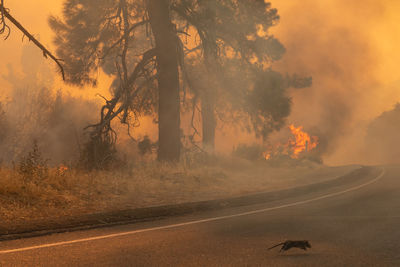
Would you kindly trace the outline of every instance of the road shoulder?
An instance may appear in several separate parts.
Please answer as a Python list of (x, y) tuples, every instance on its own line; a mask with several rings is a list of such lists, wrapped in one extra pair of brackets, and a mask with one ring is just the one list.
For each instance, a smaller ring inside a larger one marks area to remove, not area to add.
[(64, 219), (60, 218), (43, 221), (34, 221), (28, 224), (23, 225), (11, 226), (7, 228), (0, 228), (0, 240), (7, 240), (38, 236), (56, 233), (98, 228), (139, 222), (156, 220), (168, 217), (206, 211), (237, 207), (288, 199), (302, 196), (311, 192), (316, 193), (326, 190), (334, 192), (343, 188), (360, 184), (378, 175), (380, 170), (378, 167), (361, 167), (337, 178), (317, 183), (286, 189), (269, 192), (263, 192), (234, 197), (194, 202), (149, 207), (132, 209), (116, 210), (109, 212), (105, 212), (85, 215)]

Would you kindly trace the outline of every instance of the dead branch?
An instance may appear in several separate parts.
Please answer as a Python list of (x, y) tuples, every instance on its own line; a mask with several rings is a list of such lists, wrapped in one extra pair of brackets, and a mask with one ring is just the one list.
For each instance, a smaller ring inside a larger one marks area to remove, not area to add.
[[(114, 110), (117, 104), (120, 100), (122, 96), (121, 90), (119, 90), (115, 97), (103, 106), (101, 113), (101, 119), (99, 123), (87, 126), (85, 129), (92, 128), (96, 128), (101, 131), (107, 125), (118, 115), (127, 107), (128, 103), (123, 103), (116, 111)], [(128, 78), (128, 80), (126, 84), (126, 88), (130, 88), (134, 83), (139, 76), (144, 70), (146, 65), (149, 63), (156, 54), (155, 52), (156, 50), (154, 48), (149, 50), (144, 53), (142, 59), (136, 66), (133, 72)], [(128, 99), (131, 100), (138, 94), (141, 88), (137, 88)], [(106, 109), (108, 113), (104, 114), (104, 112)]]
[[(1, 0), (0, 9), (1, 16), (0, 19), (0, 24), (1, 22), (2, 26), (0, 29), (0, 34), (7, 28), (9, 29), (7, 25), (5, 24), (4, 17), (8, 19), (10, 21), (25, 35), (29, 38), (29, 40), (33, 42), (38, 48), (42, 50), (43, 54), (43, 56), (47, 58), (49, 56), (58, 66), (61, 72), (63, 80), (65, 80), (64, 70), (61, 64), (59, 59), (58, 59), (44, 46), (17, 21), (8, 11), (4, 6), (4, 0)], [(6, 37), (8, 37), (9, 33), (8, 34)]]
[(4, 14), (5, 13), (4, 0), (1, 0), (0, 5), (0, 35), (6, 33), (5, 40), (9, 37), (10, 33), (10, 29), (6, 23), (5, 21)]
[(138, 77), (140, 73), (144, 70), (144, 68), (156, 55), (156, 50), (157, 49), (153, 48), (144, 53), (142, 59), (136, 66), (134, 70), (128, 79), (127, 84), (127, 86), (131, 86), (135, 81)]
[(104, 59), (114, 48), (118, 47), (120, 54), (116, 55), (115, 61), (117, 73), (116, 79), (120, 82), (111, 101), (103, 97), (105, 103), (101, 109), (99, 122), (85, 127), (85, 130), (91, 128), (89, 145), (92, 145), (96, 148), (92, 151), (96, 152), (97, 146), (114, 147), (117, 136), (116, 132), (111, 128), (111, 123), (116, 117), (120, 119), (122, 123), (128, 124), (128, 134), (132, 137), (130, 133), (130, 126), (136, 127), (129, 122), (130, 114), (133, 114), (135, 122), (137, 121), (136, 107), (131, 107), (132, 103), (138, 99), (145, 86), (138, 84), (138, 79), (142, 77), (147, 80), (151, 80), (146, 76), (148, 69), (148, 65), (153, 64), (156, 53), (154, 48), (147, 51), (141, 55), (142, 57), (134, 67), (133, 71), (129, 72), (127, 59), (128, 55), (129, 45), (133, 37), (133, 32), (137, 27), (148, 24), (149, 20), (144, 18), (140, 21), (131, 25), (130, 23), (128, 6), (126, 0), (119, 0), (119, 8), (117, 14), (118, 26), (122, 34), (118, 40), (110, 46), (104, 49), (100, 59)]
[[(108, 47), (100, 58), (100, 59), (104, 59), (111, 51), (113, 49), (124, 41), (125, 35), (122, 36), (122, 37), (115, 42), (109, 47)], [(133, 31), (138, 27), (146, 24), (149, 23), (149, 20), (143, 20), (141, 21), (136, 23), (131, 26), (128, 31), (129, 33), (129, 34)]]
[(130, 26), (128, 14), (128, 9), (125, 0), (121, 0), (121, 5), (123, 16), (124, 28), (123, 41), (124, 43), (121, 57), (121, 61), (123, 70), (123, 78), (122, 83), (124, 88), (127, 83), (128, 75), (128, 71), (126, 61), (127, 52), (129, 47), (129, 37), (130, 33), (129, 30)]

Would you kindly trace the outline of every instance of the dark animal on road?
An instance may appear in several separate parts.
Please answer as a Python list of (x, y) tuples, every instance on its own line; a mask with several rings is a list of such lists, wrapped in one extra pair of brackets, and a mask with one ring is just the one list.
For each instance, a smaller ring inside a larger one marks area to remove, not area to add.
[(298, 248), (305, 250), (307, 250), (307, 248), (311, 248), (309, 241), (305, 240), (294, 241), (292, 240), (287, 240), (287, 241), (280, 243), (269, 248), (267, 249), (269, 250), (271, 249), (279, 246), (282, 245), (280, 252), (289, 250), (290, 249), (295, 247)]

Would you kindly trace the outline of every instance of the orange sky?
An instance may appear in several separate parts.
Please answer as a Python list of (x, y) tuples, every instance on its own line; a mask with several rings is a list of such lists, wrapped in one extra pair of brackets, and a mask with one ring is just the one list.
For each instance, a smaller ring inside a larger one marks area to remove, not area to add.
[[(5, 0), (5, 5), (10, 9), (10, 13), (24, 25), (29, 30), (47, 46), (51, 46), (51, 39), (52, 41), (51, 31), (48, 26), (47, 19), (50, 14), (56, 14), (60, 12), (61, 8), (61, 1), (37, 0), (35, 1)], [(22, 41), (22, 34), (17, 31), (15, 27), (11, 27), (12, 30), (9, 39), (5, 41), (1, 40), (0, 43), (0, 53), (1, 59), (0, 68), (3, 70), (5, 63), (19, 61), (21, 53)], [(26, 38), (24, 42), (27, 42)]]
[[(10, 9), (10, 13), (23, 25), (51, 51), (55, 50), (52, 44), (53, 33), (47, 23), (49, 15), (59, 15), (61, 11), (63, 1), (59, 0), (37, 0), (33, 1), (27, 0), (5, 0), (5, 5)], [(0, 40), (0, 72), (4, 72), (7, 64), (11, 63), (16, 69), (20, 69), (20, 59), (23, 45), (28, 43), (26, 37), (22, 43), (22, 35), (15, 27), (11, 26), (11, 35), (6, 41)], [(56, 78), (54, 87), (61, 88), (73, 94), (90, 98), (94, 97), (99, 90), (102, 94), (107, 95), (108, 91), (107, 89), (110, 81), (107, 77), (103, 76), (99, 88), (82, 90), (78, 88), (73, 88), (62, 83), (60, 76), (55, 72), (54, 74)], [(51, 60), (42, 59), (53, 69), (58, 70)], [(0, 85), (6, 84), (0, 74)]]
[[(345, 108), (349, 108), (347, 127), (360, 125), (392, 107), (400, 98), (400, 73), (397, 66), (400, 61), (400, 0), (304, 0), (300, 1), (288, 0), (272, 1), (272, 6), (277, 8), (282, 20), (272, 31), (287, 48), (287, 54), (275, 67), (283, 71), (313, 76), (314, 84), (312, 88), (292, 92), (294, 105), (290, 121), (306, 127), (319, 127), (332, 116), (325, 108), (330, 103), (325, 100), (338, 98)], [(52, 34), (46, 20), (50, 14), (60, 14), (62, 0), (4, 0), (13, 15), (47, 46), (54, 50), (51, 42)], [(4, 72), (7, 64), (12, 63), (18, 70), (23, 43), (21, 42), (22, 34), (12, 27), (11, 37), (6, 41), (0, 40), (0, 72)], [(97, 91), (105, 92), (108, 86), (109, 78), (97, 88), (84, 91), (75, 88), (69, 90), (88, 97), (94, 97)], [(354, 140), (355, 132), (345, 132), (340, 142), (346, 146)], [(346, 152), (339, 149), (327, 159), (336, 164)], [(0, 76), (0, 93), (7, 92), (8, 86)], [(57, 87), (69, 88), (61, 83), (58, 78)], [(231, 148), (232, 144), (224, 143), (221, 148)], [(56, 69), (52, 61), (47, 62), (55, 71)], [(227, 140), (226, 134), (220, 139)], [(233, 140), (239, 140), (234, 136)]]
[[(371, 93), (371, 104), (364, 111), (373, 115), (392, 104), (400, 99), (400, 90), (391, 87), (400, 82), (400, 73), (397, 68), (400, 61), (400, 1), (394, 0), (366, 0), (362, 1), (354, 0), (304, 0), (300, 1), (286, 0), (271, 2), (278, 10), (281, 16), (281, 21), (274, 31), (278, 37), (288, 49), (287, 57), (309, 51), (320, 50), (319, 43), (309, 43), (301, 39), (302, 32), (312, 31), (319, 34), (315, 39), (345, 39), (349, 37), (337, 34), (338, 29), (342, 29), (346, 34), (359, 39), (359, 43), (354, 43), (354, 52), (364, 49), (369, 51), (363, 51), (365, 58), (370, 60), (363, 63), (365, 77), (358, 73), (358, 81), (375, 79), (382, 87)], [(347, 60), (339, 57), (340, 51), (346, 51), (346, 41), (334, 43), (342, 46), (333, 47), (322, 56), (337, 58), (332, 60), (337, 64), (346, 66)], [(308, 47), (300, 51), (295, 48), (305, 42)], [(318, 70), (311, 74), (318, 79)], [(301, 38), (292, 39), (293, 34)], [(301, 54), (296, 56), (301, 59)]]

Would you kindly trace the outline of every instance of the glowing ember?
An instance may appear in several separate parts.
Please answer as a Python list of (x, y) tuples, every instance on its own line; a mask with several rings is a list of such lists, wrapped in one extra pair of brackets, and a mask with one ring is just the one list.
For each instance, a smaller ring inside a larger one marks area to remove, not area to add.
[(271, 158), (271, 153), (264, 152), (266, 153), (263, 154), (265, 159), (268, 160)]
[(288, 126), (290, 130), (294, 137), (291, 138), (284, 144), (279, 143), (272, 146), (265, 152), (263, 153), (264, 159), (268, 160), (277, 155), (288, 155), (292, 158), (299, 158), (300, 154), (304, 152), (308, 152), (315, 148), (318, 144), (318, 138), (315, 136), (311, 136), (307, 133), (303, 131), (303, 126), (296, 127), (292, 124)]
[(63, 176), (61, 175), (65, 175), (65, 174), (68, 170), (69, 168), (66, 166), (62, 164), (57, 168), (57, 174)]

